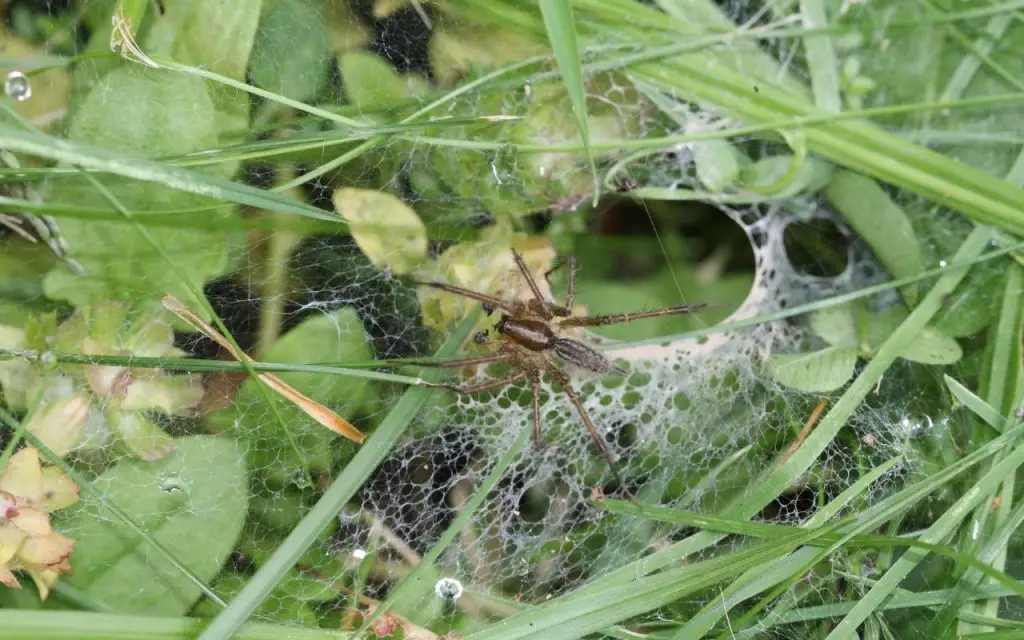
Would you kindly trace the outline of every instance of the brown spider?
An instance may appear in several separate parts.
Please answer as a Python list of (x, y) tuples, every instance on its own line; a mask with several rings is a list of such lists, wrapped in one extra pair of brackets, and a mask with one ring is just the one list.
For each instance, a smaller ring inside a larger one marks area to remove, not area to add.
[[(694, 312), (707, 305), (681, 305), (648, 311), (590, 316), (572, 316), (575, 293), (577, 264), (573, 256), (558, 262), (543, 275), (550, 284), (550, 274), (563, 266), (568, 266), (567, 293), (564, 306), (545, 298), (520, 254), (513, 249), (514, 260), (534, 297), (525, 302), (515, 299), (507, 300), (442, 282), (416, 282), (423, 285), (479, 301), (488, 315), (499, 310), (502, 315), (494, 327), (500, 336), (497, 351), (486, 355), (441, 361), (403, 361), (403, 363), (448, 368), (506, 362), (519, 371), (508, 376), (468, 387), (448, 384), (430, 384), (466, 395), (496, 389), (528, 379), (532, 387), (532, 418), (535, 442), (541, 443), (540, 418), (540, 392), (541, 376), (546, 373), (561, 386), (606, 460), (617, 481), (622, 484), (610, 452), (582, 403), (567, 374), (559, 365), (559, 360), (596, 374), (626, 373), (599, 352), (575, 339), (561, 336), (565, 329), (616, 324), (639, 319)], [(478, 345), (494, 344), (485, 332), (478, 332), (473, 339)]]

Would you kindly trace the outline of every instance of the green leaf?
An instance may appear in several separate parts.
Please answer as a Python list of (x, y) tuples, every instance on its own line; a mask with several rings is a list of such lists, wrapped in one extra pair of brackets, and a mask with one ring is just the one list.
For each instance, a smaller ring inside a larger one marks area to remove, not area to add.
[(955, 339), (944, 334), (933, 327), (924, 327), (903, 350), (900, 354), (902, 358), (920, 363), (938, 365), (952, 364), (957, 362), (963, 357), (963, 351)]
[(972, 269), (961, 285), (944, 302), (943, 309), (937, 313), (933, 325), (948, 336), (959, 338), (975, 335), (987, 327), (994, 318), (993, 309), (999, 306), (1002, 295), (1002, 280), (1000, 276), (1000, 265), (979, 265)]
[[(951, 364), (959, 361), (964, 353), (955, 339), (946, 335), (934, 327), (925, 326), (899, 351), (899, 357), (909, 360), (926, 364)], [(867, 317), (868, 327), (868, 347), (873, 351), (883, 344), (887, 338), (909, 315), (902, 306), (895, 306)]]
[[(272, 362), (313, 364), (371, 360), (372, 355), (363, 326), (353, 308), (343, 308), (329, 315), (318, 314), (307, 319), (280, 338), (264, 354), (264, 358)], [(231, 408), (215, 416), (217, 423), (232, 430), (251, 443), (248, 453), (250, 467), (273, 479), (273, 484), (279, 486), (288, 484), (301, 472), (300, 461), (291, 447), (282, 446), (288, 437), (279, 422), (268, 418), (263, 396), (254, 380), (247, 378)], [(368, 401), (369, 383), (367, 379), (307, 373), (286, 372), (278, 374), (280, 378), (301, 392), (332, 409), (343, 417), (349, 418), (361, 411)], [(312, 470), (328, 470), (337, 458), (351, 452), (355, 446), (314, 421), (291, 403), (279, 402), (278, 407)]]
[(698, 178), (709, 191), (718, 192), (735, 185), (740, 173), (739, 153), (731, 143), (720, 139), (694, 143), (693, 150), (695, 169)]
[(197, 65), (202, 64), (208, 70), (239, 81), (244, 80), (260, 19), (263, 0), (248, 0), (242, 3), (231, 0), (204, 0), (190, 3), (190, 13), (184, 29), (176, 36), (180, 46), (176, 49), (176, 58), (179, 62)]
[(400, 275), (408, 273), (426, 259), (427, 245), (427, 229), (416, 212), (394, 195), (371, 189), (346, 188), (335, 191), (333, 201), (339, 213), (349, 224), (351, 234), (362, 251), (377, 268), (390, 268), (393, 274)]
[(361, 111), (389, 106), (401, 101), (407, 96), (406, 86), (393, 67), (378, 56), (368, 51), (353, 50), (339, 55), (338, 60), (346, 97), (351, 104)]
[(833, 346), (848, 346), (857, 345), (859, 341), (857, 330), (855, 312), (861, 306), (854, 303), (849, 303), (820, 310), (812, 313), (810, 320), (812, 330), (821, 338)]
[(857, 346), (841, 346), (808, 353), (782, 354), (772, 356), (768, 362), (769, 372), (777, 381), (789, 387), (807, 392), (823, 392), (832, 391), (841, 387), (852, 377), (857, 359)]
[[(915, 276), (922, 271), (919, 242), (909, 219), (904, 211), (890, 199), (883, 189), (874, 180), (854, 172), (843, 170), (835, 173), (825, 193), (827, 197), (850, 225), (870, 246), (879, 260), (896, 279)], [(913, 306), (917, 298), (917, 285), (911, 285), (902, 289), (902, 293), (909, 306)]]
[[(263, 0), (249, 0), (245, 2), (230, 0), (203, 0), (190, 3), (188, 15), (175, 39), (175, 59), (183, 63), (201, 67), (237, 81), (244, 81), (262, 12)], [(249, 125), (250, 96), (237, 88), (210, 82), (207, 86), (217, 112), (217, 130), (222, 133), (244, 129)], [(233, 174), (237, 163), (226, 163), (225, 175)]]
[[(178, 440), (175, 452), (155, 464), (125, 459), (93, 481), (102, 498), (119, 506), (199, 577), (209, 582), (218, 572), (237, 541), (244, 519), (248, 491), (244, 458), (236, 443), (226, 438), (197, 436)], [(201, 594), (199, 588), (161, 557), (138, 543), (136, 536), (121, 522), (110, 518), (102, 504), (89, 492), (58, 527), (75, 540), (73, 573), (65, 580), (92, 598), (118, 612), (183, 616)]]
[(250, 71), (254, 84), (259, 87), (279, 94), (290, 99), (305, 100), (314, 96), (324, 84), (326, 79), (327, 63), (330, 58), (325, 25), (317, 3), (306, 0), (277, 0), (265, 12), (260, 22), (252, 52)]
[(799, 194), (812, 194), (818, 192), (828, 184), (832, 174), (832, 165), (811, 157), (801, 157), (791, 154), (780, 154), (763, 158), (743, 168), (740, 174), (740, 188), (774, 197), (789, 197)]
[[(132, 66), (117, 69), (100, 79), (73, 117), (69, 139), (151, 157), (184, 153), (217, 146), (215, 110), (202, 81), (180, 74)], [(121, 222), (69, 218), (60, 225), (74, 258), (84, 267), (85, 275), (74, 274), (64, 262), (57, 265), (43, 280), (48, 297), (67, 300), (81, 308), (95, 299), (137, 300), (156, 299), (169, 291), (187, 299), (192, 299), (177, 274), (168, 268), (156, 250), (141, 239), (135, 227)], [(158, 237), (165, 250), (175, 259), (192, 284), (199, 287), (225, 269), (227, 237), (224, 231), (184, 227), (162, 230)], [(199, 208), (214, 203), (211, 199), (177, 190), (111, 176), (95, 176), (130, 210)], [(103, 194), (84, 178), (70, 177), (60, 183), (60, 198), (86, 206), (111, 206)], [(186, 216), (197, 220), (232, 216), (223, 212)]]

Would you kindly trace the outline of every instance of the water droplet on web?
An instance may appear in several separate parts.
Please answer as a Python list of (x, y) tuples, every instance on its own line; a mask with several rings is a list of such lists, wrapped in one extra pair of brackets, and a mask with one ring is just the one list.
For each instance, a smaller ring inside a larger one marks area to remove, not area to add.
[(367, 552), (362, 549), (356, 549), (351, 552), (352, 557), (358, 560), (364, 560), (367, 556)]
[(292, 480), (296, 487), (300, 489), (308, 489), (314, 486), (310, 478), (308, 478), (300, 469), (292, 475)]
[(177, 474), (163, 474), (158, 477), (158, 486), (160, 490), (166, 493), (173, 493), (185, 491), (186, 485), (183, 479)]
[(16, 70), (8, 73), (4, 83), (4, 94), (17, 101), (22, 102), (26, 101), (31, 98), (32, 94), (31, 84), (28, 79), (22, 72)]
[(440, 598), (447, 600), (456, 600), (460, 598), (463, 593), (464, 589), (462, 585), (458, 580), (451, 578), (442, 578), (435, 583), (435, 594)]
[(938, 264), (939, 267), (941, 268), (945, 268), (947, 265), (947, 261), (945, 260), (940, 260)]

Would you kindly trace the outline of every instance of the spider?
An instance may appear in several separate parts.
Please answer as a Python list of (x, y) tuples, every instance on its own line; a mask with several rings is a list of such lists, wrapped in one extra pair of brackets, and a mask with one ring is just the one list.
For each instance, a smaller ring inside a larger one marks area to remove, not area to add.
[[(532, 418), (534, 441), (541, 445), (540, 393), (541, 379), (545, 372), (561, 387), (605, 459), (619, 484), (624, 485), (615, 468), (615, 461), (584, 406), (578, 393), (560, 364), (565, 363), (594, 374), (606, 375), (616, 373), (624, 376), (626, 372), (596, 350), (580, 341), (563, 335), (565, 329), (610, 325), (641, 319), (694, 312), (706, 306), (702, 304), (673, 306), (655, 310), (592, 316), (580, 315), (574, 316), (572, 310), (575, 297), (577, 263), (573, 255), (561, 260), (543, 275), (550, 285), (550, 275), (564, 266), (568, 268), (567, 293), (564, 304), (545, 298), (525, 263), (521, 254), (512, 249), (513, 260), (533, 295), (529, 300), (504, 299), (442, 282), (419, 282), (415, 283), (478, 301), (489, 315), (498, 310), (501, 315), (494, 327), (500, 337), (495, 352), (485, 355), (440, 361), (402, 361), (406, 364), (451, 368), (500, 362), (507, 362), (515, 372), (510, 375), (471, 386), (432, 383), (428, 385), (449, 389), (463, 396), (501, 388), (528, 379), (532, 388)], [(495, 344), (485, 332), (478, 332), (473, 339), (479, 345)]]

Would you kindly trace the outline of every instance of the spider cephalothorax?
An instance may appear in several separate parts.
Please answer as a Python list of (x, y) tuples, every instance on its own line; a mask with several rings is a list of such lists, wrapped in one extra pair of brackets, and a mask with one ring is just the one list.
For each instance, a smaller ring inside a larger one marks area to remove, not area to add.
[[(545, 372), (561, 387), (617, 477), (612, 456), (588, 414), (561, 363), (572, 365), (588, 372), (604, 375), (625, 372), (595, 349), (574, 338), (565, 336), (567, 331), (575, 328), (616, 324), (639, 319), (693, 312), (705, 305), (683, 305), (642, 312), (589, 316), (584, 315), (574, 316), (572, 311), (575, 295), (577, 265), (573, 257), (560, 262), (544, 274), (545, 279), (562, 266), (568, 266), (567, 294), (564, 305), (548, 299), (543, 294), (519, 253), (513, 250), (513, 257), (532, 294), (530, 300), (504, 299), (441, 282), (423, 282), (419, 284), (480, 301), (488, 313), (500, 312), (500, 317), (493, 328), (499, 335), (496, 352), (490, 354), (438, 362), (420, 362), (425, 365), (450, 368), (506, 361), (514, 372), (505, 378), (487, 381), (470, 387), (447, 384), (436, 385), (465, 395), (503, 387), (528, 379), (532, 387), (533, 428), (536, 442), (541, 442), (539, 399), (541, 378)], [(494, 344), (487, 334), (481, 332), (474, 336), (475, 342), (482, 345)]]

